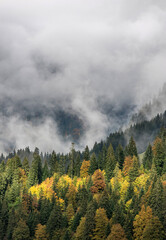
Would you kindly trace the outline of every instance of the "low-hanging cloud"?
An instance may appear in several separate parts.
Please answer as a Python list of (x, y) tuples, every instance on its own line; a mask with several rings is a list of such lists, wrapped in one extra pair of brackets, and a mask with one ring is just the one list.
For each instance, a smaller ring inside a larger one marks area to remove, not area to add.
[[(59, 152), (69, 148), (69, 141), (64, 142), (60, 136), (56, 122), (52, 119), (50, 111), (55, 108), (78, 115), (84, 124), (85, 132), (79, 144), (83, 147), (87, 144), (91, 146), (106, 136), (112, 130), (118, 129), (134, 111), (152, 98), (161, 88), (165, 81), (166, 71), (165, 65), (166, 55), (166, 2), (162, 0), (153, 0), (142, 3), (137, 0), (95, 0), (89, 1), (73, 0), (69, 1), (65, 0), (31, 0), (27, 1), (17, 0), (6, 0), (0, 2), (0, 80), (1, 132), (0, 151), (5, 151), (8, 143), (13, 143), (16, 148), (29, 146), (32, 148), (37, 146), (45, 151), (54, 149)], [(31, 113), (42, 112), (42, 120), (36, 123), (27, 121), (24, 117), (27, 111)], [(112, 112), (108, 114), (110, 108), (114, 113), (126, 111), (125, 119), (118, 119)]]

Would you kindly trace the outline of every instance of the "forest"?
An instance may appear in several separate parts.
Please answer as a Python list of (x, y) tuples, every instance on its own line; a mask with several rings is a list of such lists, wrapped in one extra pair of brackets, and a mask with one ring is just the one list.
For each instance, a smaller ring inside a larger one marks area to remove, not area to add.
[(0, 172), (0, 239), (5, 240), (24, 240), (28, 239), (37, 240), (66, 240), (70, 239), (77, 240), (105, 239), (110, 240), (142, 240), (140, 239), (148, 240), (152, 239), (157, 240), (166, 240), (166, 129), (162, 128), (152, 143), (147, 146), (146, 151), (142, 154), (138, 154), (137, 146), (132, 135), (125, 147), (120, 144), (116, 146), (110, 142), (109, 145), (103, 143), (102, 148), (95, 152), (94, 148), (90, 151), (87, 145), (83, 152), (76, 151), (73, 143), (69, 154), (59, 154), (54, 151), (50, 154), (44, 154), (40, 153), (38, 147), (32, 152), (27, 148), (14, 152), (5, 158), (1, 155)]

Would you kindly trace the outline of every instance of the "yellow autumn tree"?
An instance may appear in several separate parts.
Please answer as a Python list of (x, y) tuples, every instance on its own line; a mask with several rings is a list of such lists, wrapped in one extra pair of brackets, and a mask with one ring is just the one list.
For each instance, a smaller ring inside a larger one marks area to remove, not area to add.
[(127, 240), (123, 227), (119, 224), (113, 224), (111, 228), (111, 232), (107, 238), (107, 240)]
[(88, 176), (88, 172), (90, 165), (90, 161), (88, 161), (84, 160), (82, 163), (80, 170), (80, 177), (82, 177), (83, 178)]
[(84, 240), (85, 225), (86, 218), (84, 217), (82, 217), (79, 225), (77, 228), (75, 235), (75, 239), (78, 240)]
[(69, 220), (70, 222), (70, 220), (74, 215), (74, 210), (72, 204), (69, 204), (67, 207), (66, 212), (68, 222)]
[(72, 183), (69, 187), (68, 191), (66, 195), (66, 196), (68, 199), (68, 203), (73, 205), (74, 209), (76, 206), (76, 192), (77, 194), (76, 188)]
[(46, 225), (44, 225), (38, 224), (36, 228), (35, 235), (35, 239), (33, 240), (48, 240), (48, 236), (49, 237), (46, 231)]
[(96, 226), (93, 232), (94, 234), (93, 239), (97, 240), (101, 240), (105, 239), (106, 235), (106, 231), (107, 227), (109, 221), (106, 214), (106, 210), (104, 208), (100, 208), (96, 210), (95, 221), (95, 226)]
[(143, 235), (144, 230), (146, 226), (152, 217), (153, 216), (152, 214), (152, 210), (148, 205), (146, 209), (144, 205), (143, 204), (141, 210), (135, 217), (135, 219), (133, 223), (134, 229), (134, 239), (137, 240), (141, 240)]

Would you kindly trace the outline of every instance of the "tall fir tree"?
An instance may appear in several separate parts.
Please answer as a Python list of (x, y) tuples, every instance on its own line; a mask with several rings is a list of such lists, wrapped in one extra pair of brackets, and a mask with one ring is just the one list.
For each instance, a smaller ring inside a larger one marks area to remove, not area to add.
[(123, 149), (123, 147), (119, 144), (117, 148), (116, 149), (116, 157), (119, 164), (119, 167), (122, 171), (123, 167), (125, 156)]
[(91, 174), (92, 175), (95, 171), (96, 169), (97, 171), (98, 167), (96, 156), (94, 152), (91, 156), (90, 161), (89, 174)]
[(31, 167), (29, 172), (28, 179), (28, 184), (29, 186), (33, 186), (33, 185), (41, 183), (42, 179), (42, 168), (41, 159), (39, 155), (37, 155), (39, 154), (35, 152), (33, 155), (33, 159)]
[(145, 154), (143, 158), (143, 165), (145, 169), (150, 170), (152, 166), (153, 153), (151, 144), (149, 144), (146, 150)]
[(110, 144), (109, 149), (108, 147), (106, 162), (106, 166), (105, 170), (107, 179), (109, 181), (112, 176), (113, 178), (113, 172), (115, 168), (116, 164), (116, 160), (113, 147), (112, 148), (112, 144)]
[(138, 157), (137, 149), (136, 144), (133, 138), (133, 137), (132, 135), (129, 141), (129, 143), (127, 149), (127, 155), (133, 157), (134, 156)]
[(84, 160), (89, 161), (90, 159), (90, 155), (88, 146), (86, 146), (83, 154)]

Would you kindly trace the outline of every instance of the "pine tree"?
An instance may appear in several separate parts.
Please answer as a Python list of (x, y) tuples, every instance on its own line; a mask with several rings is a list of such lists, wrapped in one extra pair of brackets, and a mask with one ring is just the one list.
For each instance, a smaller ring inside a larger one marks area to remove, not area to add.
[(131, 136), (128, 146), (128, 156), (134, 157), (132, 156), (134, 156), (138, 157), (137, 148), (136, 149), (136, 144), (132, 136)]
[(100, 208), (96, 210), (95, 221), (95, 226), (96, 226), (93, 232), (93, 239), (97, 240), (101, 240), (105, 239), (106, 235), (107, 226), (108, 224), (108, 220), (105, 209), (101, 208)]
[(90, 159), (89, 175), (90, 173), (92, 175), (95, 171), (96, 169), (97, 171), (98, 167), (96, 156), (95, 153), (93, 153)]
[(8, 212), (8, 208), (6, 199), (4, 199), (1, 205), (1, 201), (0, 203), (0, 239), (4, 239), (5, 234), (7, 230), (8, 224), (8, 217), (9, 213)]
[(50, 177), (50, 175), (47, 162), (45, 159), (44, 166), (42, 172), (42, 181), (43, 181), (49, 177)]
[(129, 186), (127, 189), (125, 200), (125, 203), (131, 199), (133, 197), (134, 193), (134, 188), (131, 182)]
[(29, 164), (27, 157), (25, 157), (22, 163), (22, 167), (25, 171), (26, 175), (30, 174), (29, 173), (29, 167), (30, 169)]
[(54, 206), (54, 207), (49, 217), (47, 224), (47, 230), (50, 236), (50, 239), (53, 235), (55, 230), (59, 230), (62, 226), (62, 220), (63, 222), (62, 213), (60, 207), (56, 202)]
[(85, 240), (84, 236), (85, 226), (85, 219), (86, 221), (85, 217), (82, 217), (79, 225), (77, 228), (75, 235), (75, 239), (78, 240)]
[(143, 204), (141, 210), (138, 215), (135, 216), (135, 219), (133, 223), (134, 227), (134, 236), (135, 240), (141, 240), (143, 235), (144, 230), (149, 221), (151, 220), (153, 215), (152, 214), (152, 210), (148, 205), (146, 209), (144, 205)]
[(80, 153), (77, 153), (76, 157), (75, 168), (75, 176), (79, 177), (80, 175), (81, 159), (80, 161)]
[(48, 240), (48, 235), (46, 231), (46, 225), (44, 225), (38, 224), (36, 228), (35, 235), (35, 240)]
[(62, 156), (60, 156), (60, 158), (58, 166), (58, 172), (60, 175), (61, 176), (65, 174), (65, 158), (62, 154)]
[(57, 156), (54, 150), (51, 155), (50, 162), (49, 160), (50, 169), (50, 173), (51, 177), (55, 172), (57, 172), (58, 165)]
[(88, 146), (86, 146), (84, 151), (83, 156), (85, 161), (89, 161), (90, 159), (90, 155)]
[(161, 206), (163, 205), (164, 198), (163, 200), (163, 186), (161, 181), (159, 177), (156, 179), (155, 177), (154, 179), (150, 193), (150, 195), (148, 201), (149, 204), (153, 211), (153, 213), (161, 219), (162, 217), (162, 210)]
[(159, 175), (161, 175), (163, 168), (165, 155), (164, 151), (164, 147), (161, 139), (157, 137), (155, 141), (154, 142), (153, 148), (151, 149), (153, 149), (154, 161), (156, 168), (158, 176)]
[(26, 223), (23, 219), (20, 219), (20, 220), (17, 225), (17, 226), (14, 230), (13, 234), (13, 238), (11, 239), (16, 240), (29, 240), (30, 238), (30, 234), (29, 229)]
[(68, 173), (71, 178), (75, 177), (74, 176), (75, 166), (75, 154), (74, 143), (72, 143), (72, 145), (69, 156), (70, 158), (70, 163)]
[(165, 235), (163, 227), (158, 217), (152, 217), (148, 222), (145, 227), (144, 231), (143, 232), (142, 239), (145, 240), (150, 240), (148, 239), (155, 240), (163, 240), (165, 239)]
[(129, 171), (129, 175), (130, 181), (133, 181), (131, 182), (135, 181), (135, 180), (139, 175), (139, 163), (137, 157), (134, 156), (132, 160), (133, 162), (133, 164)]
[(92, 201), (91, 201), (88, 206), (85, 217), (86, 218), (85, 221), (85, 227), (83, 237), (84, 235), (84, 239), (89, 240), (91, 240), (93, 233), (93, 231), (95, 227), (95, 217), (97, 206), (96, 202)]
[(116, 160), (114, 152), (112, 145), (111, 143), (110, 145), (107, 152), (106, 167), (105, 172), (106, 170), (106, 175), (108, 182), (112, 176), (113, 178), (113, 172), (116, 165)]
[(111, 232), (107, 239), (108, 240), (127, 240), (123, 227), (119, 224), (114, 224), (111, 229)]
[(145, 154), (143, 158), (143, 165), (145, 169), (150, 170), (152, 166), (153, 153), (151, 144), (149, 144), (146, 150)]
[(119, 144), (116, 150), (116, 154), (117, 160), (119, 164), (119, 167), (122, 171), (123, 167), (125, 156), (123, 149), (123, 147)]
[(32, 164), (29, 172), (28, 179), (28, 184), (29, 186), (33, 186), (33, 185), (41, 183), (42, 179), (42, 167), (41, 160), (40, 156), (36, 153), (34, 153), (33, 158)]

